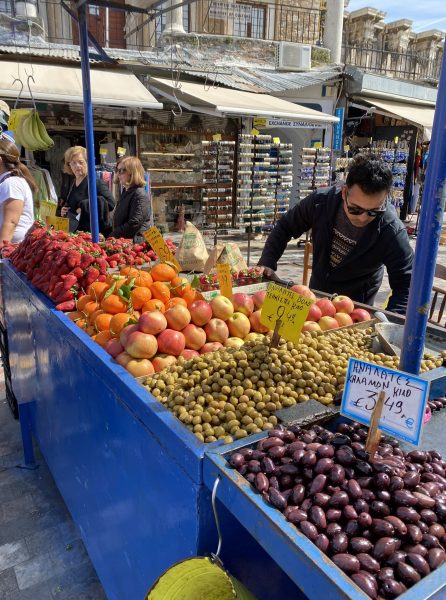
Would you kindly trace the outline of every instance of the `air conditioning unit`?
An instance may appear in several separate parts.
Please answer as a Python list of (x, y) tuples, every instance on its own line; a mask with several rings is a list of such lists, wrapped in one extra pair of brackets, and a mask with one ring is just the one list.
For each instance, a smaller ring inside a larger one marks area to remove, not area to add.
[(276, 69), (282, 71), (306, 71), (311, 69), (311, 46), (307, 45), (287, 42), (280, 42), (276, 48)]

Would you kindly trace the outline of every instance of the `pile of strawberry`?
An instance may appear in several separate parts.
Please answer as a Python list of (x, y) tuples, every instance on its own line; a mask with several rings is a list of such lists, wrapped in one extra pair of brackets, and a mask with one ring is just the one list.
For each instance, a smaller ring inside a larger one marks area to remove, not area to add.
[[(117, 268), (130, 265), (134, 265), (139, 266), (151, 261), (155, 261), (159, 258), (146, 242), (135, 244), (130, 239), (120, 238), (109, 238), (100, 244), (102, 249), (104, 250), (108, 264), (112, 268)], [(175, 254), (176, 247), (172, 240), (166, 239), (165, 241), (170, 250)]]
[[(232, 284), (235, 287), (261, 282), (263, 278), (263, 267), (256, 266), (236, 272), (231, 272)], [(199, 284), (199, 289), (202, 291), (208, 291), (218, 289), (219, 286), (216, 272), (208, 275), (203, 274), (198, 276)]]

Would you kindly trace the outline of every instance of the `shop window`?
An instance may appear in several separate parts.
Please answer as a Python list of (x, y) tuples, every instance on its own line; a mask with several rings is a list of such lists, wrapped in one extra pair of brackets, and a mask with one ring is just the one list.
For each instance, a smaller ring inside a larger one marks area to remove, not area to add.
[(163, 31), (167, 21), (167, 13), (164, 13), (159, 16), (155, 18), (155, 28), (156, 36), (158, 39), (158, 37)]
[(186, 33), (190, 32), (189, 26), (190, 28), (190, 4), (188, 4), (183, 6), (183, 27)]
[(94, 15), (99, 16), (100, 12), (99, 11), (99, 6), (88, 5), (88, 11), (90, 15)]
[(234, 12), (234, 36), (251, 38), (264, 39), (265, 35), (265, 7), (248, 4), (238, 3)]
[(0, 13), (12, 14), (13, 12), (12, 0), (0, 0)]

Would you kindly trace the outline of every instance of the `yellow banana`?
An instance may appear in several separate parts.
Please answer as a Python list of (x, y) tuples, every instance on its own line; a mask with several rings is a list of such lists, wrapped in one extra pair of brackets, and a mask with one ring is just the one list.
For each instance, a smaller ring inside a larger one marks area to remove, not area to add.
[(46, 128), (44, 124), (41, 120), (39, 115), (36, 110), (34, 118), (39, 132), (39, 137), (42, 142), (43, 149), (48, 149), (54, 146), (54, 142), (50, 137), (47, 132)]
[(26, 149), (33, 150), (37, 150), (40, 146), (40, 141), (36, 138), (34, 134), (33, 119), (33, 111), (27, 116), (21, 120), (19, 127), (19, 134), (22, 140), (22, 144)]

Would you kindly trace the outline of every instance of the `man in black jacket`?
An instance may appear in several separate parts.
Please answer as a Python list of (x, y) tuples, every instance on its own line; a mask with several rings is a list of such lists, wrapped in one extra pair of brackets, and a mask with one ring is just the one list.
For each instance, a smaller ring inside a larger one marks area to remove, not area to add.
[(347, 295), (356, 301), (372, 305), (381, 284), (385, 267), (387, 271), (392, 292), (387, 309), (395, 312), (404, 313), (407, 305), (413, 260), (413, 255), (406, 230), (387, 198), (392, 185), (392, 173), (385, 163), (358, 154), (350, 166), (345, 186), (326, 188), (315, 191), (286, 213), (277, 223), (266, 243), (258, 265), (266, 267), (266, 273), (271, 276), (277, 268), (277, 263), (291, 238), (297, 238), (307, 231), (312, 230), (313, 262), (310, 287), (324, 292)]

